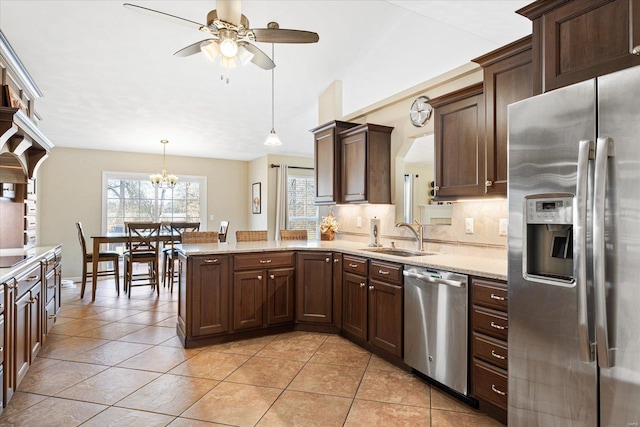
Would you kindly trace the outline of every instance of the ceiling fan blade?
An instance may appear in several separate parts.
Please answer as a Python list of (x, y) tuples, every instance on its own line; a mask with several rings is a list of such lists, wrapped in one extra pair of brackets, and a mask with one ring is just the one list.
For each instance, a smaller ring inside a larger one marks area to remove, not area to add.
[(277, 43), (313, 43), (318, 42), (319, 38), (318, 34), (314, 32), (300, 30), (265, 28), (251, 30), (254, 32), (256, 38), (256, 42)]
[(226, 22), (236, 25), (239, 25), (241, 22), (241, 0), (217, 0), (216, 8), (219, 19)]
[(249, 43), (241, 43), (240, 45), (242, 46), (252, 54), (253, 54), (253, 59), (252, 57), (251, 62), (264, 69), (267, 70), (273, 69), (275, 67), (275, 63), (271, 60), (267, 54), (266, 54), (256, 46)]
[(215, 40), (213, 39), (206, 39), (201, 41), (200, 41), (187, 46), (182, 49), (181, 49), (174, 53), (174, 56), (185, 57), (201, 52), (201, 49), (202, 43), (207, 42), (215, 42)]
[(170, 20), (176, 23), (188, 26), (199, 30), (203, 27), (206, 27), (206, 25), (202, 24), (182, 18), (169, 14), (152, 9), (127, 3), (124, 3), (123, 6), (131, 10), (134, 10), (149, 15), (166, 19)]

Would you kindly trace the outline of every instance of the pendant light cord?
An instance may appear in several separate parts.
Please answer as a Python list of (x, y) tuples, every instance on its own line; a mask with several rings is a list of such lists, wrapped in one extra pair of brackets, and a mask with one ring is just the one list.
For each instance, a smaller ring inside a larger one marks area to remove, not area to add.
[[(274, 95), (275, 90), (274, 89), (274, 73), (275, 67), (271, 69), (272, 73), (272, 132), (275, 131), (274, 122), (274, 118), (275, 114), (274, 112), (275, 108)], [(272, 43), (272, 61), (274, 61), (274, 43)]]

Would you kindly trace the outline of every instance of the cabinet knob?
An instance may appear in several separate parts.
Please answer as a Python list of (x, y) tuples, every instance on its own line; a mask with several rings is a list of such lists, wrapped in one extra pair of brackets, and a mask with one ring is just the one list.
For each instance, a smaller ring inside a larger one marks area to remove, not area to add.
[(635, 55), (640, 55), (640, 45), (637, 45), (632, 48), (631, 53)]
[(268, 277), (270, 277), (270, 279), (275, 279), (275, 275), (272, 274)]
[(325, 260), (325, 262), (329, 263), (330, 262), (330, 258), (328, 256)]
[(489, 180), (488, 179), (485, 183), (486, 188), (487, 187), (491, 187), (493, 184), (493, 182)]
[(440, 189), (440, 187), (436, 185), (436, 186), (433, 187), (434, 192), (435, 191), (439, 191)]
[(257, 278), (258, 280), (262, 280), (262, 275), (258, 275)]
[(338, 263), (340, 261), (339, 258), (335, 258), (333, 261), (334, 263)]
[(369, 287), (369, 291), (373, 291), (375, 289), (373, 285), (370, 285)]
[(366, 283), (363, 282), (359, 284), (360, 288), (362, 288), (366, 286)]

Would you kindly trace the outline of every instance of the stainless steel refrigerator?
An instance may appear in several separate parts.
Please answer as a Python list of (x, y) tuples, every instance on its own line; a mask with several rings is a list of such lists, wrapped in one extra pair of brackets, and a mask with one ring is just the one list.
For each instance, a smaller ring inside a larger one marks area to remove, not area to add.
[(546, 93), (509, 106), (509, 183), (508, 292), (509, 304), (509, 355), (508, 426), (638, 426), (640, 422), (640, 67), (635, 67)]

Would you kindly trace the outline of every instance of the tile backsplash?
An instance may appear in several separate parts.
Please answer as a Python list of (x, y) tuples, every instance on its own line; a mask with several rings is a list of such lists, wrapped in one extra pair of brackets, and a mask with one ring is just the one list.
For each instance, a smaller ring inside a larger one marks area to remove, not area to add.
[[(452, 212), (451, 225), (429, 225), (424, 227), (424, 239), (427, 251), (433, 251), (466, 255), (476, 255), (493, 258), (507, 258), (507, 236), (500, 236), (500, 219), (508, 219), (508, 205), (506, 199), (482, 201), (456, 202), (452, 204)], [(361, 205), (338, 205), (330, 207), (320, 207), (320, 216), (326, 216), (331, 208), (341, 226), (335, 238), (341, 240), (360, 241), (365, 245), (369, 243), (370, 218), (380, 218), (381, 242), (384, 246), (390, 246), (393, 241), (397, 247), (415, 249), (416, 245), (415, 239), (410, 231), (403, 227), (396, 227), (396, 205), (375, 205), (365, 204)], [(465, 231), (465, 220), (470, 218), (473, 222), (473, 235)]]

